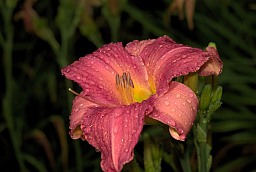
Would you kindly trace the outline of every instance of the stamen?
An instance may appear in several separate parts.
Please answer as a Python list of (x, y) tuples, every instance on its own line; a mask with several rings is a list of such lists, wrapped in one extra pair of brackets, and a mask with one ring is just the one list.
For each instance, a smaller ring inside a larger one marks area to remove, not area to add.
[(78, 96), (79, 94), (70, 88), (68, 90), (74, 94)]
[(120, 84), (120, 78), (119, 74), (116, 74), (116, 86), (118, 87)]
[(129, 85), (133, 88), (134, 88), (134, 85), (132, 79), (130, 77), (129, 81)]
[(127, 74), (125, 71), (121, 77), (119, 74), (116, 74), (116, 86), (120, 93), (123, 98), (125, 104), (130, 104), (134, 102), (133, 91), (134, 85), (129, 72)]

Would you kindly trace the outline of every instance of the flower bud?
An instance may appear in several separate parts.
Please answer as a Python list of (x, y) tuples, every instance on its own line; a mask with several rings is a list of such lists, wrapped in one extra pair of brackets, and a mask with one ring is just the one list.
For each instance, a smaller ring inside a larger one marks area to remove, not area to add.
[(197, 93), (198, 89), (198, 83), (199, 85), (198, 77), (198, 73), (194, 72), (195, 73), (189, 73), (188, 75), (184, 76), (184, 84), (187, 86), (196, 93)]
[(211, 101), (212, 104), (216, 102), (221, 100), (222, 94), (222, 88), (223, 87), (219, 86), (217, 88), (213, 93)]
[(205, 85), (202, 91), (200, 98), (200, 108), (202, 111), (206, 111), (208, 108), (211, 100), (212, 86), (210, 84), (206, 84), (208, 85)]

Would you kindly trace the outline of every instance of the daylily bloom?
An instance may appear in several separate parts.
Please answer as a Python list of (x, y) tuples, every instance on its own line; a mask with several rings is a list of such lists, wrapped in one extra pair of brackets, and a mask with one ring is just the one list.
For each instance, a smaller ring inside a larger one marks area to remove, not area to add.
[[(67, 78), (76, 82), (81, 86), (83, 90), (73, 101), (73, 106), (70, 118), (70, 134), (73, 139), (80, 139), (85, 140), (101, 152), (101, 166), (104, 171), (121, 171), (123, 165), (133, 159), (133, 149), (137, 143), (144, 124), (144, 120), (146, 116), (162, 122), (170, 127), (169, 132), (175, 139), (183, 141), (191, 128), (196, 116), (198, 104), (198, 100), (194, 92), (188, 87), (181, 83), (171, 80), (175, 77), (198, 71), (208, 60), (220, 59), (215, 48), (214, 53), (176, 43), (167, 36), (164, 36), (157, 39), (138, 41), (134, 41), (123, 47), (122, 43), (110, 43), (89, 54), (61, 70)], [(222, 68), (222, 63), (217, 67)], [(212, 69), (206, 67), (204, 70)]]

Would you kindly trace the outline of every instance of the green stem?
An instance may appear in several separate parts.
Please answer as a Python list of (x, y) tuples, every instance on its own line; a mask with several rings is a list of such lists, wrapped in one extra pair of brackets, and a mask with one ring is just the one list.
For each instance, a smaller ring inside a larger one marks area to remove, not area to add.
[(205, 133), (206, 134), (205, 139), (204, 141), (199, 141), (198, 146), (199, 144), (199, 150), (200, 148), (199, 152), (200, 156), (198, 164), (199, 166), (199, 172), (207, 172), (207, 159), (208, 159), (207, 155), (207, 151), (206, 147), (207, 142), (206, 142), (208, 130), (208, 123), (204, 116), (204, 115), (200, 110), (199, 114), (200, 118), (199, 125)]
[(179, 159), (180, 159), (181, 166), (184, 172), (191, 172), (191, 167), (190, 162), (189, 151), (187, 150), (185, 150), (184, 155), (184, 157), (180, 157)]

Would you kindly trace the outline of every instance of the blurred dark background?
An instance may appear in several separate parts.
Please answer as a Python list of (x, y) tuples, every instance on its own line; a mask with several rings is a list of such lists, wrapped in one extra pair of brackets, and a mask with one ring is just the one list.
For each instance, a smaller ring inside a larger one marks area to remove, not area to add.
[[(0, 171), (100, 171), (100, 153), (96, 152), (88, 143), (78, 140), (74, 141), (68, 136), (69, 117), (73, 95), (66, 89), (70, 87), (79, 92), (81, 88), (62, 77), (60, 69), (80, 57), (92, 52), (105, 43), (121, 41), (125, 44), (135, 39), (141, 40), (167, 35), (177, 42), (204, 49), (211, 42), (215, 42), (220, 55), (224, 63), (223, 72), (219, 78), (219, 83), (223, 88), (223, 106), (212, 116), (211, 131), (212, 152), (213, 158), (212, 171), (256, 171), (256, 116), (255, 112), (256, 100), (256, 1), (250, 0), (203, 0), (193, 1), (185, 0), (181, 12), (177, 11), (176, 1), (172, 0), (155, 1), (151, 0), (58, 0), (0, 0), (0, 49), (1, 65), (0, 69), (1, 95), (0, 138)], [(178, 170), (167, 165), (170, 172)]]

